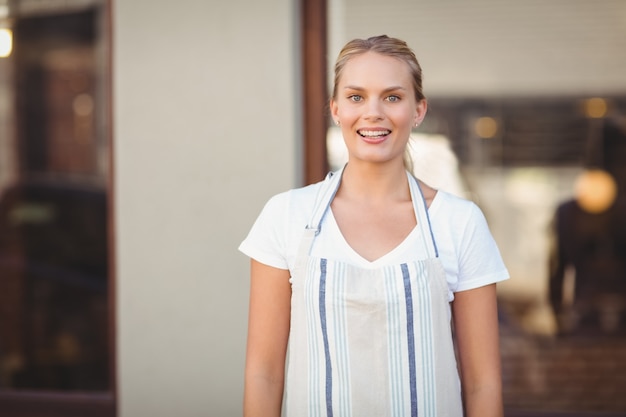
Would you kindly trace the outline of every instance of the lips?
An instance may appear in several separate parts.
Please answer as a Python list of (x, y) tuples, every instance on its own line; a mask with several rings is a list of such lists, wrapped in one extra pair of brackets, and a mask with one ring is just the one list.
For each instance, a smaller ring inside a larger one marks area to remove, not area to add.
[(391, 131), (387, 129), (360, 129), (356, 132), (368, 143), (379, 143), (385, 140), (391, 133)]

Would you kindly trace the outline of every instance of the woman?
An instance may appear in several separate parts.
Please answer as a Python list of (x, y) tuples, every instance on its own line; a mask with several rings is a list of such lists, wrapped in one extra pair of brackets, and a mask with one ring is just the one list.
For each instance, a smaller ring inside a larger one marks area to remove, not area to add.
[[(411, 130), (422, 122), (428, 107), (422, 91), (421, 68), (405, 41), (383, 36), (349, 42), (340, 53), (335, 68), (335, 83), (330, 105), (333, 118), (340, 127), (349, 153), (348, 164), (319, 183), (285, 192), (270, 199), (239, 249), (251, 259), (251, 288), (244, 402), (244, 416), (280, 416), (284, 400), (286, 416), (463, 416), (502, 416), (501, 384), (495, 283), (509, 277), (483, 215), (475, 204), (419, 183), (406, 169), (405, 154)], [(458, 373), (451, 331), (452, 318), (459, 362)]]

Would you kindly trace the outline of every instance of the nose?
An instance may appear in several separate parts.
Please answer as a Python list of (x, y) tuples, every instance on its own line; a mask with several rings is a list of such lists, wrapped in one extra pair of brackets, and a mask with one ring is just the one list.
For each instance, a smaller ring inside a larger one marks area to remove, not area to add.
[(384, 118), (384, 113), (382, 107), (382, 103), (378, 100), (369, 100), (367, 104), (366, 110), (364, 116), (366, 120), (370, 121), (374, 120), (375, 121), (380, 120)]

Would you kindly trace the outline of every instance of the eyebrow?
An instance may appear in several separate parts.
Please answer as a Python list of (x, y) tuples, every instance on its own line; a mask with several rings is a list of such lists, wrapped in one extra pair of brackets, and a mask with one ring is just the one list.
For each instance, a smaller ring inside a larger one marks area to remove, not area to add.
[[(391, 87), (385, 88), (382, 93), (385, 93), (393, 91), (401, 90), (405, 91), (407, 89), (401, 86), (393, 86)], [(355, 86), (351, 86), (349, 85), (344, 87), (344, 90), (348, 90), (363, 91), (366, 89), (361, 87)]]

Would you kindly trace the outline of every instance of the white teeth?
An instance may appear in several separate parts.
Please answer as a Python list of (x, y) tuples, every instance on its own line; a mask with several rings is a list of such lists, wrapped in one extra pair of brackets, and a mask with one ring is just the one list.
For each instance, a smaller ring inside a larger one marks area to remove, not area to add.
[(382, 131), (378, 130), (374, 131), (364, 130), (360, 130), (359, 133), (360, 135), (368, 137), (379, 137), (388, 135), (391, 132), (388, 130), (384, 130)]

